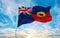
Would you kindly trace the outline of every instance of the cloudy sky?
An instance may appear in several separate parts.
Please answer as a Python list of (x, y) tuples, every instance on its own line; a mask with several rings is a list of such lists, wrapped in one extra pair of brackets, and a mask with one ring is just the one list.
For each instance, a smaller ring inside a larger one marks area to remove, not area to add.
[[(11, 35), (15, 34), (16, 27), (17, 29), (17, 33), (23, 33), (24, 32), (28, 34), (36, 34), (45, 35), (43, 34), (47, 35), (45, 34), (51, 35), (60, 35), (60, 0), (37, 0), (39, 1), (35, 0), (0, 0), (0, 35), (2, 35), (13, 34)], [(37, 5), (45, 7), (50, 6), (51, 6), (51, 8), (50, 12), (52, 16), (53, 17), (51, 22), (46, 23), (42, 23), (35, 21), (33, 23), (21, 25), (21, 26), (17, 28), (17, 25), (18, 13), (17, 11), (19, 6), (24, 6), (28, 7), (37, 6)], [(46, 32), (47, 33), (45, 33), (45, 32)]]

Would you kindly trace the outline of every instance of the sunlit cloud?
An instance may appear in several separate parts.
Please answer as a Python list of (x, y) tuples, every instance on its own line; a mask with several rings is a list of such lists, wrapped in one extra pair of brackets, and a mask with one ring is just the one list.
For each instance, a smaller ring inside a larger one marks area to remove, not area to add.
[[(57, 28), (53, 29), (52, 28), (49, 24), (50, 23), (43, 23), (45, 24), (37, 22), (33, 22), (33, 23), (22, 26), (21, 25), (19, 29), (18, 30), (18, 31), (22, 31), (28, 33), (29, 34), (33, 34), (46, 35), (50, 35), (57, 34), (56, 31), (58, 31)], [(25, 26), (27, 27), (24, 27)], [(20, 28), (21, 28), (21, 29), (20, 30)], [(58, 27), (58, 29), (59, 29), (59, 28)]]

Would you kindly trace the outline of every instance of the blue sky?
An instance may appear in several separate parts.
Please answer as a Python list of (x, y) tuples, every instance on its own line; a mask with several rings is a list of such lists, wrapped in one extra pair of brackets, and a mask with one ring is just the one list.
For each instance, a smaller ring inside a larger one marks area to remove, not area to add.
[[(19, 6), (24, 6), (28, 7), (37, 6), (37, 5), (45, 7), (50, 6), (51, 6), (51, 10), (50, 11), (53, 18), (51, 22), (46, 23), (34, 22), (30, 24), (25, 24), (21, 26), (18, 28), (17, 27), (18, 32), (22, 31), (26, 32), (26, 31), (30, 33), (29, 31), (32, 31), (30, 29), (36, 30), (34, 31), (37, 33), (41, 33), (42, 35), (45, 31), (43, 30), (47, 30), (47, 34), (48, 33), (52, 35), (60, 35), (60, 0), (37, 0), (39, 1), (35, 0), (0, 0), (0, 35), (4, 34), (2, 35), (6, 34), (15, 33), (15, 30), (17, 26), (18, 12), (17, 13), (18, 7)], [(43, 33), (43, 31), (44, 31), (44, 32)]]

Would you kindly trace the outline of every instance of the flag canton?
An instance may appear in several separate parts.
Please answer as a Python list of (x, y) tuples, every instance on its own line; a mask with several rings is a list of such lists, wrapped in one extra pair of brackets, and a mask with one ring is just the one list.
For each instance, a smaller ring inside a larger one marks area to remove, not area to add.
[(18, 11), (21, 15), (21, 13), (26, 14), (26, 13), (30, 15), (32, 11), (32, 8), (30, 7), (20, 7), (18, 8), (19, 10)]

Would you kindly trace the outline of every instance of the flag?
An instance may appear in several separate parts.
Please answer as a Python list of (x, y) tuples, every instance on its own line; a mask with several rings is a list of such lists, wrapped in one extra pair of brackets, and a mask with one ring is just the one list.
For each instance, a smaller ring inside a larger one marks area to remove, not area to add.
[(48, 22), (52, 20), (52, 17), (50, 13), (50, 9), (51, 7), (50, 6), (46, 7), (38, 6), (33, 6), (35, 7), (30, 8), (32, 7), (19, 7), (19, 11), (18, 9), (19, 14), (18, 19), (18, 23), (17, 27), (18, 27), (23, 24), (26, 24), (31, 23), (35, 21), (41, 22), (44, 23)]

